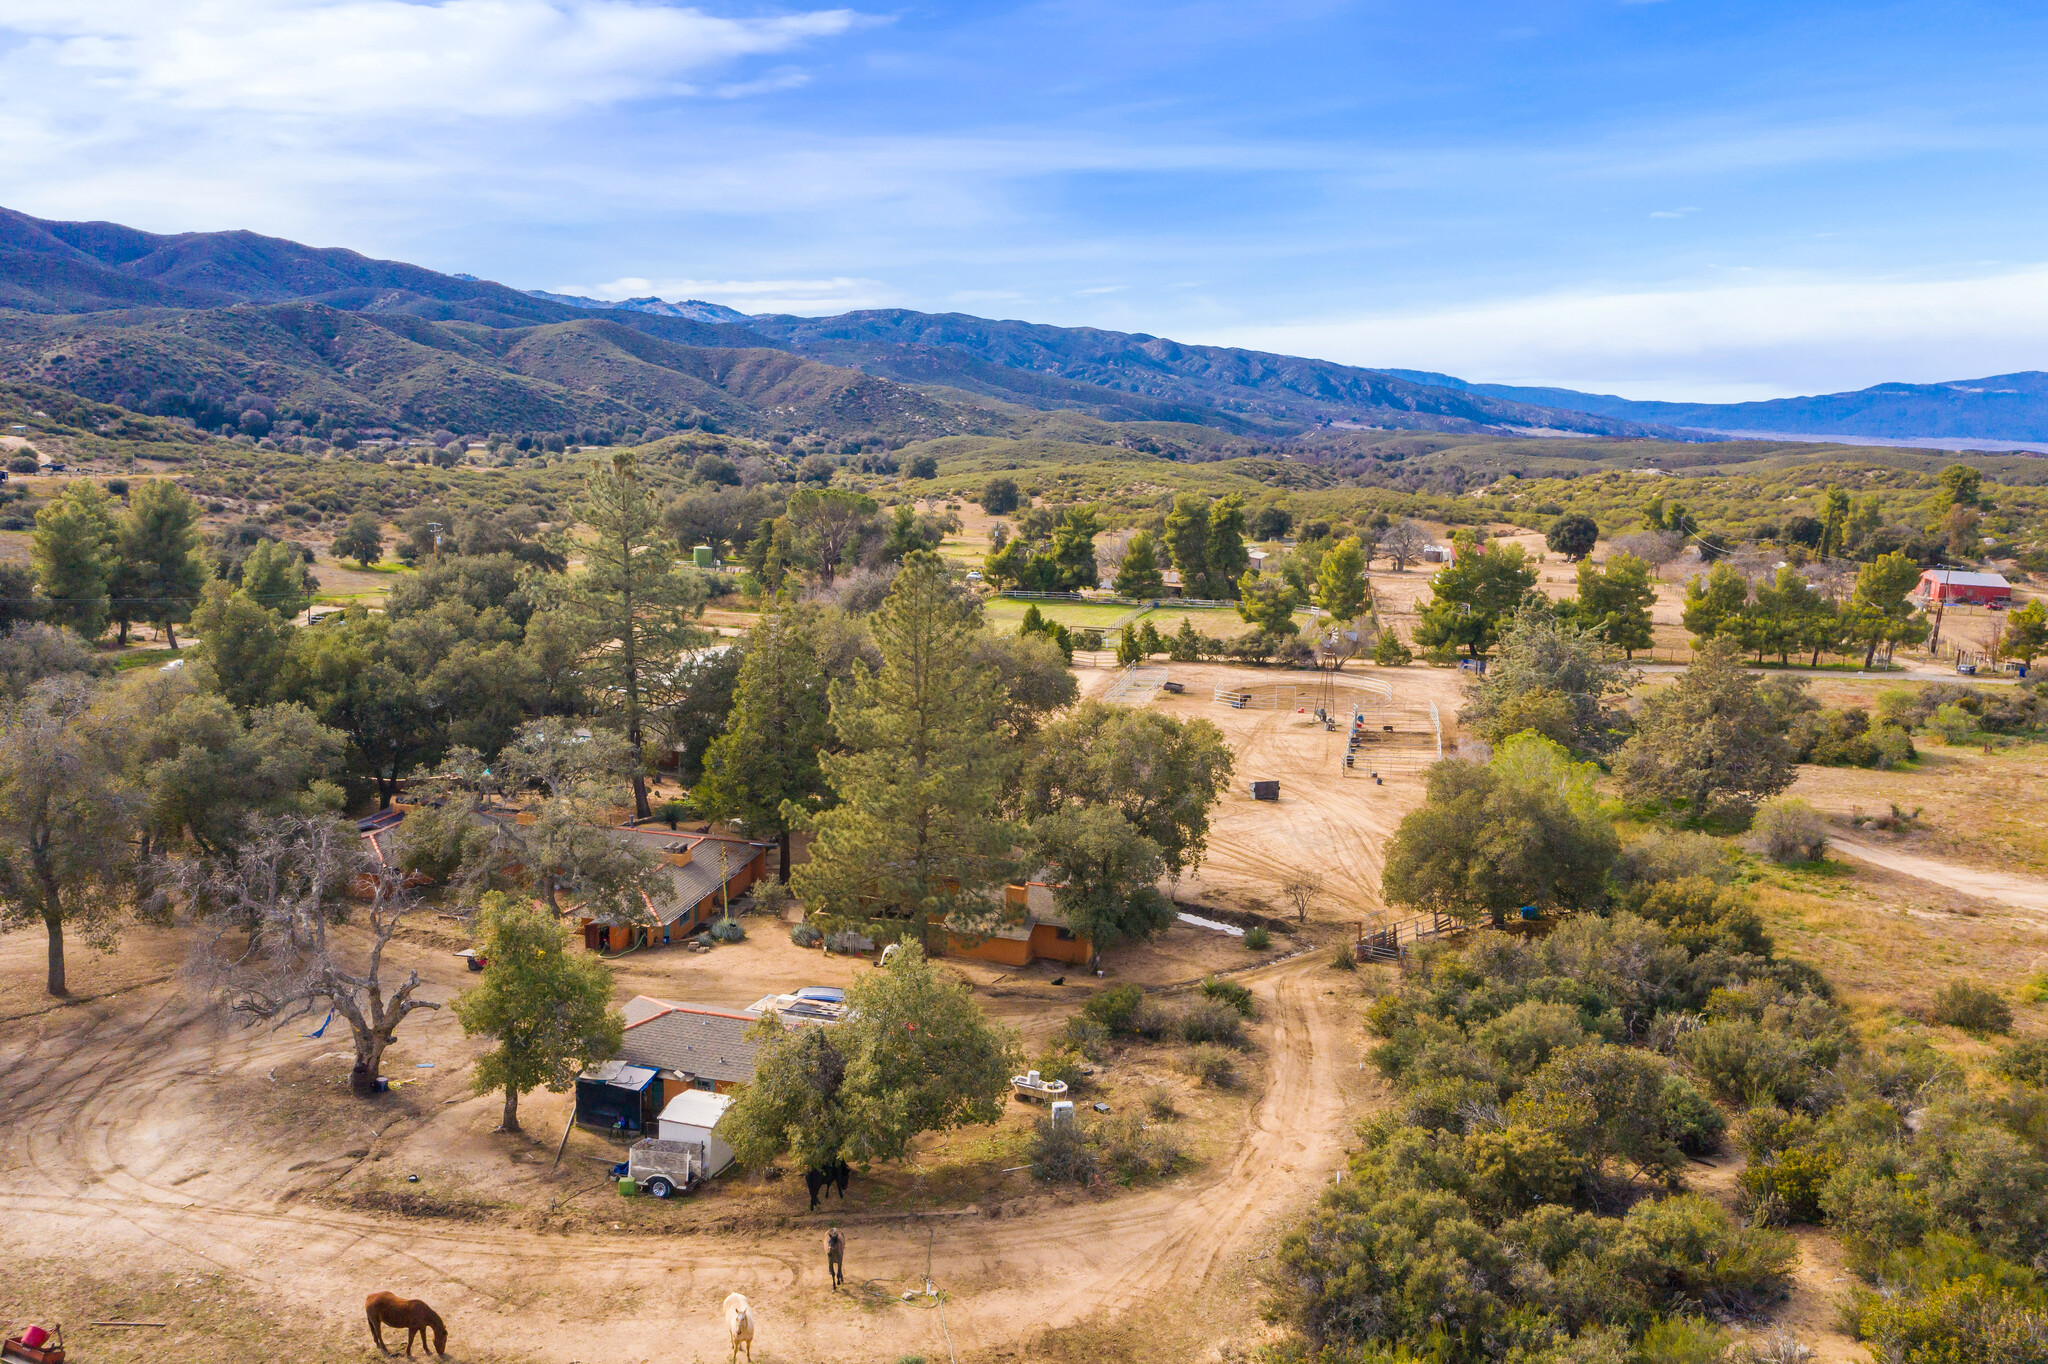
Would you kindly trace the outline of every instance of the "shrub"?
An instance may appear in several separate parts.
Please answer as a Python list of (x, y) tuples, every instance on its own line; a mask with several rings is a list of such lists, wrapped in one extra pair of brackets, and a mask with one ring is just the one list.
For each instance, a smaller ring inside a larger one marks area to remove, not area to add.
[(1727, 1358), (1728, 1364), (1804, 1364), (1814, 1356), (1813, 1349), (1801, 1343), (1789, 1331), (1778, 1329), (1759, 1339), (1746, 1340), (1729, 1352)]
[(1202, 1084), (1213, 1088), (1226, 1089), (1234, 1087), (1237, 1079), (1236, 1060), (1232, 1053), (1220, 1047), (1201, 1045), (1192, 1049), (1187, 1056), (1185, 1063), (1190, 1073)]
[(1926, 722), (1928, 727), (1940, 736), (1945, 744), (1954, 745), (1965, 743), (1978, 727), (1977, 716), (1955, 701), (1949, 701), (1938, 706)]
[(1085, 1059), (1079, 1051), (1067, 1045), (1056, 1045), (1037, 1059), (1033, 1064), (1043, 1079), (1060, 1081), (1077, 1088), (1084, 1078), (1083, 1072)]
[(1785, 1277), (1799, 1254), (1794, 1243), (1782, 1234), (1736, 1226), (1725, 1209), (1702, 1196), (1688, 1194), (1637, 1203), (1624, 1218), (1612, 1253), (1626, 1278), (1677, 1295), (1682, 1294), (1712, 1309), (1744, 1311), (1781, 1292)]
[(1721, 1364), (1728, 1340), (1727, 1333), (1717, 1325), (1697, 1317), (1672, 1316), (1657, 1319), (1642, 1335), (1632, 1356), (1646, 1364)]
[(1182, 1039), (1193, 1044), (1214, 1043), (1242, 1049), (1247, 1043), (1242, 1016), (1229, 1005), (1216, 999), (1204, 998), (1192, 1002), (1178, 1017), (1176, 1030)]
[(1929, 1014), (1935, 1022), (1977, 1033), (2009, 1033), (2013, 1025), (2013, 1010), (1998, 994), (1986, 988), (1961, 981), (1954, 981), (1936, 991)]
[(1106, 1045), (1110, 1036), (1109, 1030), (1093, 1020), (1081, 1015), (1069, 1017), (1056, 1036), (1056, 1042), (1079, 1051), (1092, 1060), (1101, 1060), (1106, 1053)]
[(1948, 1281), (1922, 1294), (1869, 1297), (1858, 1316), (1859, 1334), (1871, 1342), (1879, 1360), (1941, 1361), (1945, 1364), (2002, 1364), (2006, 1361), (2037, 1360), (2048, 1351), (2048, 1306), (2039, 1287), (2002, 1283), (1987, 1274)]
[(1148, 1115), (1156, 1121), (1166, 1121), (1176, 1119), (1179, 1115), (1171, 1093), (1162, 1087), (1155, 1087), (1147, 1094), (1145, 1102)]
[(1995, 1063), (1995, 1071), (2005, 1078), (2033, 1085), (2048, 1087), (2048, 1039), (2034, 1039), (2018, 1043), (2003, 1050)]
[(1098, 1177), (1097, 1156), (1074, 1121), (1056, 1123), (1048, 1116), (1035, 1123), (1029, 1151), (1029, 1162), (1034, 1178), (1051, 1183), (1092, 1184)]
[(1713, 1096), (1726, 1102), (1742, 1103), (1768, 1101), (1795, 1106), (1811, 1091), (1809, 1060), (1797, 1044), (1781, 1032), (1768, 1030), (1750, 1019), (1722, 1019), (1711, 1022), (1683, 1037), (1678, 1050)]
[(1349, 943), (1341, 943), (1333, 951), (1330, 963), (1331, 968), (1341, 971), (1354, 972), (1358, 969), (1355, 948)]
[(1806, 800), (1790, 797), (1778, 797), (1763, 803), (1754, 817), (1751, 828), (1759, 849), (1764, 855), (1779, 863), (1812, 862), (1820, 860), (1826, 848), (1825, 826), (1819, 814)]
[(824, 935), (818, 928), (807, 924), (793, 925), (790, 931), (790, 938), (793, 944), (805, 948), (816, 947), (823, 941)]
[(1248, 950), (1259, 951), (1264, 951), (1269, 949), (1271, 945), (1271, 936), (1268, 930), (1261, 925), (1247, 930), (1244, 936), (1244, 945)]
[(1654, 831), (1621, 851), (1613, 869), (1617, 883), (1628, 889), (1690, 878), (1704, 878), (1723, 885), (1733, 879), (1736, 870), (1725, 844), (1703, 833)]
[(1744, 1209), (1754, 1220), (1767, 1226), (1787, 1221), (1817, 1223), (1822, 1219), (1821, 1196), (1844, 1161), (1839, 1147), (1829, 1142), (1813, 1142), (1790, 1146), (1758, 1162), (1746, 1165), (1738, 1178)]
[(738, 921), (729, 917), (722, 917), (713, 924), (710, 930), (710, 936), (714, 941), (722, 943), (738, 943), (745, 939), (746, 931)]
[(1381, 632), (1374, 644), (1371, 655), (1374, 665), (1388, 667), (1401, 667), (1412, 661), (1413, 654), (1396, 633), (1389, 629)]
[(1132, 1017), (1130, 1028), (1132, 1034), (1150, 1041), (1159, 1041), (1178, 1031), (1182, 1017), (1155, 999), (1148, 998), (1142, 1001)]
[(1111, 1036), (1126, 1036), (1132, 1034), (1134, 1020), (1144, 997), (1142, 990), (1134, 984), (1120, 984), (1101, 991), (1091, 996), (1082, 1006), (1081, 1015), (1105, 1028)]
[(1186, 1156), (1185, 1146), (1175, 1134), (1146, 1126), (1135, 1112), (1107, 1118), (1093, 1125), (1086, 1137), (1099, 1149), (1103, 1160), (1121, 1181), (1127, 1184), (1171, 1173)]
[(1727, 1121), (1720, 1110), (1685, 1077), (1674, 1073), (1665, 1079), (1661, 1100), (1664, 1131), (1686, 1155), (1701, 1156), (1711, 1154), (1720, 1148)]
[(1257, 1003), (1248, 988), (1238, 983), (1211, 976), (1201, 982), (1200, 989), (1205, 997), (1226, 1003), (1245, 1019), (1257, 1018)]

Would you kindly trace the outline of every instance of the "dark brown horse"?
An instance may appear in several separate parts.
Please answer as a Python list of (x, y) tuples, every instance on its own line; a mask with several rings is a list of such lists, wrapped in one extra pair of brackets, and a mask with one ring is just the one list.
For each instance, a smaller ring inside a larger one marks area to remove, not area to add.
[(412, 1357), (415, 1334), (425, 1345), (430, 1328), (432, 1332), (432, 1346), (436, 1354), (446, 1358), (446, 1327), (439, 1315), (423, 1301), (403, 1299), (387, 1291), (368, 1295), (365, 1305), (370, 1331), (380, 1351), (388, 1357), (394, 1353), (385, 1346), (381, 1326), (407, 1327), (406, 1356)]

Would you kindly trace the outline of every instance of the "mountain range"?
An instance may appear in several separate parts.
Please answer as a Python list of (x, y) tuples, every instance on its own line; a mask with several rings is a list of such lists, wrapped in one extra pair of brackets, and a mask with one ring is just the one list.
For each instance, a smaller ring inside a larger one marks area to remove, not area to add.
[(1927, 442), (2048, 442), (2048, 372), (2034, 371), (1929, 384), (1885, 383), (1850, 392), (1731, 404), (1696, 404), (1635, 400), (1558, 388), (1471, 383), (1452, 376), (1425, 371), (1388, 370), (1412, 382), (1633, 421), (1668, 425), (1729, 436), (1791, 435)]
[(220, 426), (252, 403), (301, 414), (307, 427), (469, 432), (717, 426), (753, 434), (793, 431), (898, 441), (950, 434), (1020, 434), (1063, 412), (1105, 423), (1162, 422), (1209, 426), (1251, 449), (1329, 428), (1713, 440), (1722, 432), (1837, 433), (1876, 437), (2048, 438), (2048, 374), (1941, 385), (1883, 385), (1860, 393), (1725, 406), (1642, 402), (1564, 390), (1477, 384), (1431, 372), (1372, 369), (1237, 348), (1187, 344), (1150, 335), (884, 308), (821, 318), (750, 314), (699, 300), (599, 300), (529, 289), (238, 231), (159, 235), (112, 223), (51, 221), (0, 208), (0, 379), (43, 383), (135, 410)]

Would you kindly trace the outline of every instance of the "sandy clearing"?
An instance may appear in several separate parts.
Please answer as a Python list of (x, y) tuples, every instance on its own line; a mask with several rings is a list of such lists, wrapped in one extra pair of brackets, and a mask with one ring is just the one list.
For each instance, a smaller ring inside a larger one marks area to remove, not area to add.
[[(1422, 803), (1420, 775), (1391, 776), (1380, 786), (1366, 776), (1342, 776), (1343, 732), (1328, 732), (1309, 715), (1294, 710), (1235, 710), (1212, 700), (1217, 686), (1262, 687), (1297, 685), (1306, 709), (1315, 683), (1314, 673), (1213, 664), (1166, 664), (1169, 678), (1187, 687), (1180, 695), (1161, 691), (1150, 705), (1182, 719), (1206, 719), (1221, 728), (1238, 759), (1231, 787), (1212, 813), (1208, 853), (1197, 871), (1166, 888), (1183, 901), (1291, 915), (1279, 887), (1301, 869), (1320, 874), (1326, 888), (1310, 919), (1355, 927), (1360, 919), (1385, 911), (1378, 887), (1384, 847), (1403, 817)], [(1391, 683), (1397, 703), (1436, 702), (1441, 713), (1447, 746), (1456, 738), (1455, 714), (1462, 702), (1457, 671), (1425, 667), (1383, 668), (1353, 663), (1341, 675), (1348, 680), (1369, 677)], [(1079, 669), (1083, 695), (1099, 695), (1115, 676), (1114, 669)], [(1272, 803), (1252, 800), (1246, 785), (1255, 778), (1280, 780), (1280, 800)]]

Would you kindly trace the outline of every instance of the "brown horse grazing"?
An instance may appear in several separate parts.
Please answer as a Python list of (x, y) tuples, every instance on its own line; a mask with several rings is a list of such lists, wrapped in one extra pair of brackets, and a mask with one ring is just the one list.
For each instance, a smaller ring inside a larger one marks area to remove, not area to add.
[(370, 1331), (380, 1351), (388, 1357), (394, 1353), (385, 1346), (380, 1328), (386, 1325), (407, 1328), (406, 1355), (412, 1357), (415, 1334), (425, 1345), (428, 1331), (432, 1330), (432, 1345), (436, 1354), (446, 1358), (446, 1327), (439, 1315), (423, 1301), (403, 1299), (389, 1292), (379, 1292), (367, 1296), (365, 1307)]
[(844, 1280), (843, 1267), (845, 1244), (845, 1238), (837, 1227), (828, 1230), (825, 1242), (829, 1271), (835, 1291), (842, 1285)]

